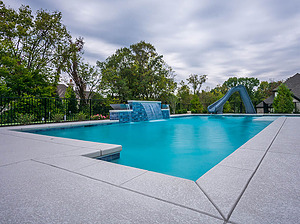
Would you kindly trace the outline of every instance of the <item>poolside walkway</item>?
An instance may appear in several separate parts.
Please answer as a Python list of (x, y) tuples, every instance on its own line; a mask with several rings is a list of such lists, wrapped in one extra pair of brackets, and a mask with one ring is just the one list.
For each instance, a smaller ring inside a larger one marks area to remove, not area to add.
[[(14, 131), (12, 127), (0, 128), (0, 223), (158, 223), (300, 223), (300, 117), (280, 117), (261, 132), (242, 146), (195, 182), (188, 180), (98, 160), (89, 157), (97, 155), (104, 151), (112, 149), (112, 145), (52, 137)], [(59, 125), (53, 124), (46, 127)]]

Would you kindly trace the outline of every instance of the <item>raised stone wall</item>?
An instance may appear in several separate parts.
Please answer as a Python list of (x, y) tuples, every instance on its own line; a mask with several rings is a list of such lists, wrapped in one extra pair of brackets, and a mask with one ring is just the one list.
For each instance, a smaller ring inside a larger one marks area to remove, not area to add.
[[(150, 104), (155, 103), (159, 105), (159, 108), (161, 108), (161, 102), (159, 101), (138, 101), (137, 101), (132, 100), (127, 102), (130, 106), (131, 110), (111, 110), (110, 113), (110, 119), (113, 120), (119, 120), (120, 123), (133, 122), (148, 121), (149, 119), (147, 115), (147, 111), (145, 111), (145, 106), (144, 108), (143, 104), (148, 103)], [(168, 109), (161, 109), (161, 113), (159, 117), (159, 119), (166, 119), (170, 118), (170, 110)]]

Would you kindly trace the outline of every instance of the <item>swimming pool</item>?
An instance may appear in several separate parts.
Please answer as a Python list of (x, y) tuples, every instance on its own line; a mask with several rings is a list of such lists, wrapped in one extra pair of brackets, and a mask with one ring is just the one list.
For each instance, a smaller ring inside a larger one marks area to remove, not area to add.
[(90, 141), (122, 145), (123, 149), (120, 158), (112, 162), (184, 178), (192, 180), (196, 180), (247, 141), (276, 119), (276, 117), (262, 116), (189, 116), (191, 117), (176, 118), (146, 122), (141, 122), (93, 126), (35, 131), (35, 133), (46, 135)]

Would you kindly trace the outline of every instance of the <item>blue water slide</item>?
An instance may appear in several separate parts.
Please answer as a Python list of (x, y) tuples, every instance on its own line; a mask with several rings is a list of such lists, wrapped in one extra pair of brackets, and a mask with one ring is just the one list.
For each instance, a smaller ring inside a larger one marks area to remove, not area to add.
[(239, 85), (230, 89), (221, 99), (208, 106), (208, 109), (209, 113), (213, 113), (222, 114), (223, 112), (223, 107), (226, 102), (232, 94), (238, 91), (245, 106), (246, 112), (248, 114), (255, 114), (256, 112), (251, 100), (246, 89), (243, 85)]

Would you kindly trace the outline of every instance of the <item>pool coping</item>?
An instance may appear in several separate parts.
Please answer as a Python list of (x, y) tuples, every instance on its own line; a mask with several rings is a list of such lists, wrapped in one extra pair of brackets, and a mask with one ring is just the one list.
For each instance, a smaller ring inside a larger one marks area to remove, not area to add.
[[(109, 163), (104, 161), (96, 161), (86, 157), (96, 157), (104, 152), (112, 152), (116, 149), (120, 149), (120, 146), (115, 145), (60, 138), (58, 137), (45, 136), (23, 132), (16, 132), (16, 130), (35, 129), (42, 126), (38, 125), (7, 127), (0, 128), (0, 137), (11, 136), (19, 138), (23, 138), (33, 142), (39, 141), (45, 145), (56, 145), (62, 148), (69, 147), (65, 152), (31, 158), (32, 161), (61, 169), (74, 174), (97, 180), (105, 184), (158, 200), (158, 201), (171, 204), (179, 207), (183, 209), (187, 209), (212, 218), (216, 221), (225, 222), (231, 221), (231, 217), (233, 213), (251, 181), (260, 167), (269, 150), (289, 116), (278, 118), (263, 130), (210, 170), (196, 181), (189, 180), (122, 165)], [(45, 124), (42, 128), (57, 128), (116, 123), (116, 121), (88, 121), (84, 122), (76, 122), (60, 124)], [(190, 116), (194, 116), (184, 114), (171, 117)], [(99, 172), (104, 169), (108, 174)], [(11, 163), (0, 166), (14, 165)], [(23, 150), (21, 145), (19, 150)]]

